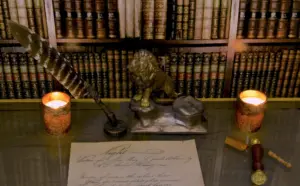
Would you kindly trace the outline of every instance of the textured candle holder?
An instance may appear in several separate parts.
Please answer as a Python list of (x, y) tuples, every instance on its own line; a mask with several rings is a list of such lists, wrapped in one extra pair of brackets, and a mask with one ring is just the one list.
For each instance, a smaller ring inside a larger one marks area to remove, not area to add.
[[(265, 107), (267, 99), (267, 98), (265, 94), (259, 91), (253, 90), (247, 90), (240, 93), (237, 100), (236, 119), (236, 124), (239, 129), (244, 132), (254, 132), (258, 131), (261, 127), (264, 116)], [(262, 100), (260, 101), (262, 102), (258, 103), (252, 102), (254, 103), (244, 102), (245, 98), (252, 98)]]
[[(43, 110), (43, 114), (45, 127), (49, 134), (56, 135), (60, 135), (66, 133), (70, 127), (71, 121), (71, 114), (70, 107), (71, 105), (70, 100), (70, 96), (64, 93), (60, 92), (52, 92), (47, 94), (42, 98)], [(57, 100), (61, 101), (66, 102), (66, 104), (57, 108), (54, 108), (46, 104), (48, 103), (55, 100)]]

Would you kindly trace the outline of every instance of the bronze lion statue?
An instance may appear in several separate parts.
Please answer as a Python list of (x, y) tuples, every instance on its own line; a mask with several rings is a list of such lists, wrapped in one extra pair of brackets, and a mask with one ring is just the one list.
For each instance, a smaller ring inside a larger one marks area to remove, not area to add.
[(150, 52), (146, 50), (140, 50), (134, 54), (133, 60), (129, 63), (128, 68), (131, 80), (132, 80), (136, 87), (137, 91), (133, 98), (136, 101), (140, 101), (140, 107), (149, 107), (150, 103), (149, 101), (152, 91), (157, 91), (162, 90), (171, 98), (175, 98), (179, 96), (175, 91), (173, 82), (171, 78), (160, 69), (157, 60), (154, 55)]

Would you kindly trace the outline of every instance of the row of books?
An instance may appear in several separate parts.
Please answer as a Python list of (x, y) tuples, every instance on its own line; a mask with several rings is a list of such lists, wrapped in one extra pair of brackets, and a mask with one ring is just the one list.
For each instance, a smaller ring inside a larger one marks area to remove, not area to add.
[(252, 51), (248, 52), (236, 53), (235, 57), (232, 80), (231, 97), (236, 97), (239, 92), (246, 89), (254, 89), (259, 90), (266, 93), (268, 97), (299, 97), (300, 79), (300, 50), (288, 49), (282, 49), (284, 50), (257, 52), (259, 51)]
[(47, 25), (44, 7), (44, 0), (0, 0), (0, 39), (12, 39), (12, 35), (10, 30), (8, 27), (8, 20), (11, 20), (19, 23), (23, 25), (28, 27), (33, 30), (44, 38), (48, 38)]
[(73, 0), (53, 0), (55, 15), (56, 34), (58, 38), (130, 38), (183, 40), (188, 39), (224, 39), (228, 37), (228, 8), (230, 4), (230, 0), (106, 0)]
[(40, 98), (45, 94), (53, 90), (53, 83), (51, 74), (46, 73), (44, 69), (41, 65), (37, 65), (37, 63), (34, 59), (30, 57), (25, 53), (0, 53), (0, 98), (3, 99)]
[[(192, 95), (196, 97), (222, 97), (224, 84), (224, 76), (226, 61), (226, 53), (169, 53), (157, 56), (158, 63), (163, 71), (172, 77), (177, 92), (188, 95)], [(135, 89), (130, 79), (127, 69), (128, 62), (132, 60), (134, 54), (134, 50), (108, 50), (101, 53), (62, 53), (66, 59), (72, 63), (76, 71), (80, 74), (82, 78), (86, 80), (96, 88), (102, 97), (107, 98), (131, 98), (135, 94)]]
[(300, 30), (299, 26), (300, 22), (300, 0), (240, 0), (239, 14), (239, 18), (237, 32), (237, 38), (251, 38), (249, 39), (258, 38), (260, 39), (265, 38), (300, 38)]

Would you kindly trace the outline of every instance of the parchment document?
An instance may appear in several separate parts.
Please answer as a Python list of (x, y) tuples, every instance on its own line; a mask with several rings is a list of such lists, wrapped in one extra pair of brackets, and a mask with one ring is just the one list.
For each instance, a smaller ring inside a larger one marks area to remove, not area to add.
[(72, 143), (71, 148), (68, 183), (68, 186), (204, 186), (203, 178), (194, 139), (186, 141), (134, 141), (112, 142), (90, 143)]

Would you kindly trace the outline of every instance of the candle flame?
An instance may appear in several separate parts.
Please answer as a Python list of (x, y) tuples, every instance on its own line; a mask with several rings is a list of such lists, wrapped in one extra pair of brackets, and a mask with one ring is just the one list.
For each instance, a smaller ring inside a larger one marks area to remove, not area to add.
[(66, 105), (67, 103), (65, 101), (59, 100), (51, 100), (53, 101), (48, 101), (50, 102), (46, 103), (46, 106), (50, 107), (54, 109), (57, 109)]

